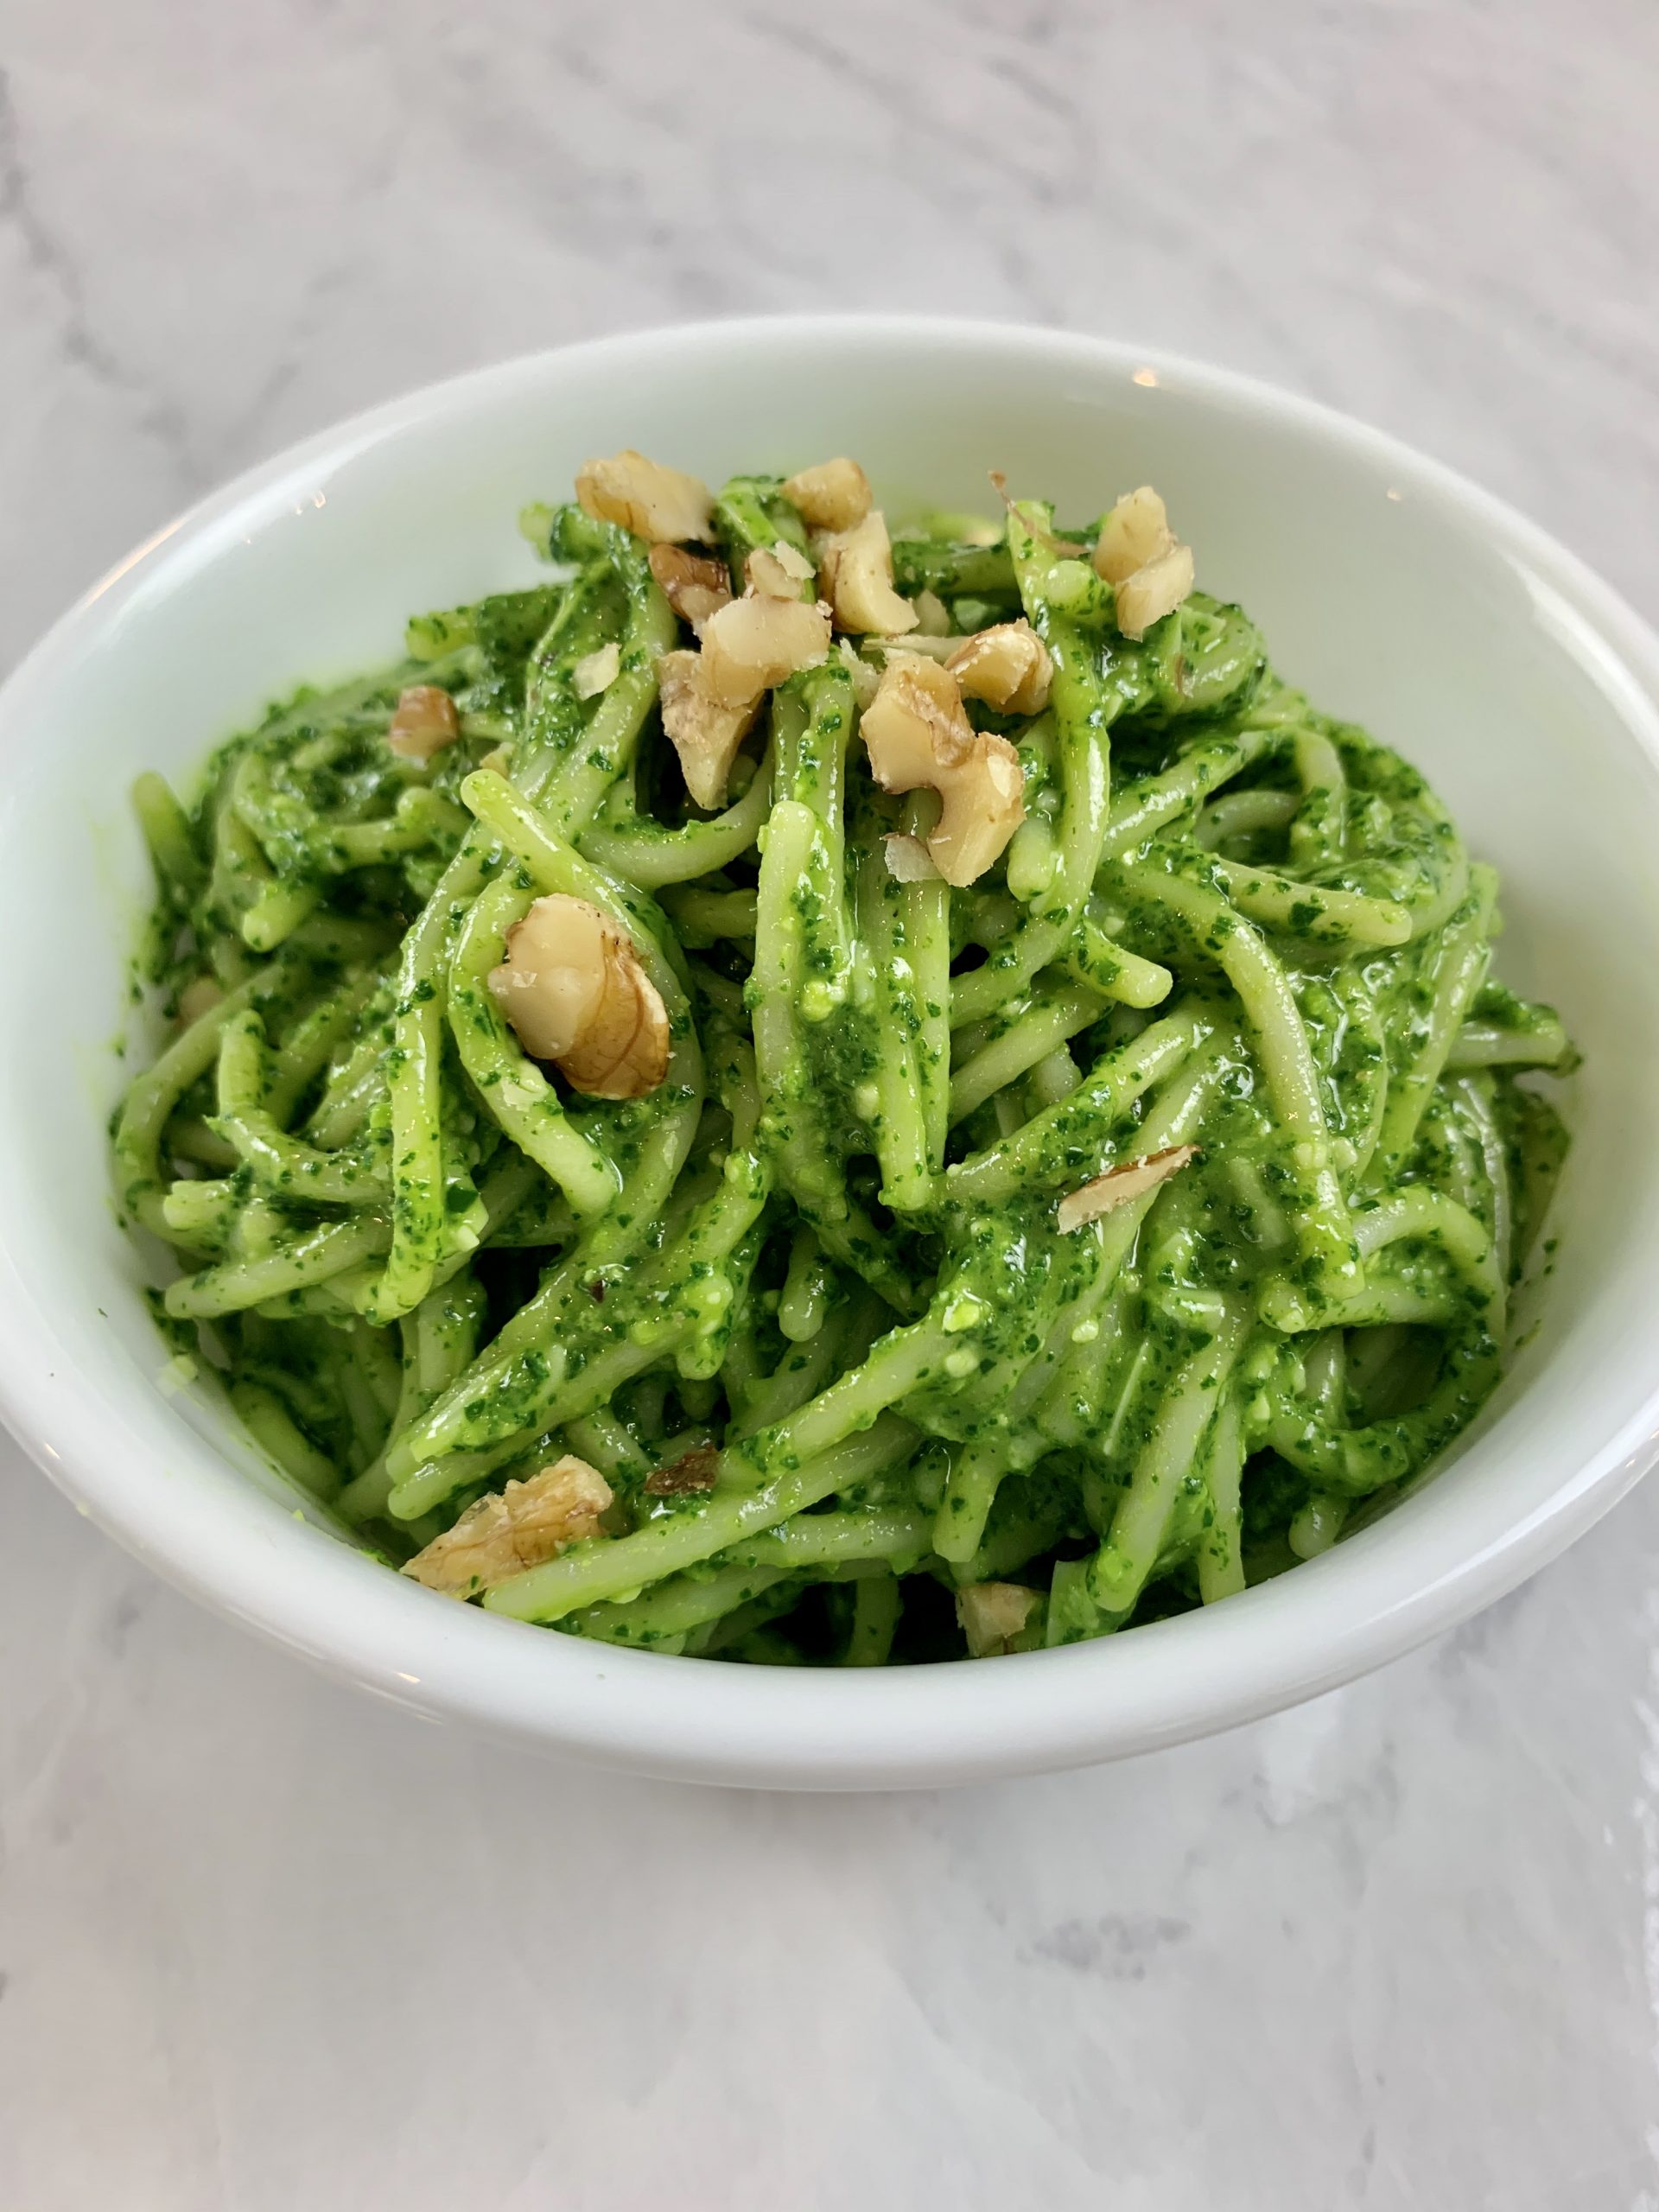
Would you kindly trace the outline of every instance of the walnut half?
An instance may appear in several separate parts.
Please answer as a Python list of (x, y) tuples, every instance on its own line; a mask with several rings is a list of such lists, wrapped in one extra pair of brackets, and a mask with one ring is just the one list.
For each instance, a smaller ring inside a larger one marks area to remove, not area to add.
[(503, 1491), (480, 1497), (445, 1531), (404, 1564), (401, 1572), (435, 1591), (465, 1599), (556, 1556), (570, 1545), (601, 1533), (600, 1517), (613, 1501), (612, 1490), (597, 1471), (575, 1455), (566, 1455), (524, 1481), (508, 1480)]
[(531, 1057), (555, 1064), (573, 1089), (589, 1096), (614, 1099), (641, 1097), (664, 1080), (669, 1057), (669, 1023), (663, 1001), (628, 941), (598, 908), (578, 898), (556, 894), (538, 899), (507, 934), (504, 961), (488, 976), (489, 987), (505, 1016)]
[(973, 882), (999, 858), (1024, 816), (1023, 773), (1016, 750), (1003, 737), (972, 729), (956, 677), (940, 664), (922, 656), (899, 652), (889, 656), (874, 700), (861, 719), (872, 769), (882, 788), (897, 793), (931, 786), (942, 799), (938, 823), (925, 842), (928, 853), (944, 880), (959, 887)]

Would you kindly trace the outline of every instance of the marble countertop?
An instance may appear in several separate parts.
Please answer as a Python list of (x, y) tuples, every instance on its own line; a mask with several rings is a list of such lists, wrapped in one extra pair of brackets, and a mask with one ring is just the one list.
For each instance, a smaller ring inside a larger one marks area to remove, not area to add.
[[(1659, 2212), (1659, 1486), (1639, 1491), (1567, 1559), (1465, 1630), (1363, 1684), (1215, 1743), (1091, 1774), (948, 1795), (836, 1801), (705, 1793), (564, 1770), (435, 1730), (313, 1677), (150, 1580), (0, 1446), (0, 2203), (10, 2212), (486, 2212), (1111, 2207), (1114, 2212)], [(1042, 0), (713, 9), (286, 0), (253, 10), (204, 0), (13, 0), (0, 97), (0, 666), (125, 547), (226, 474), (388, 391), (517, 349), (687, 315), (853, 304), (963, 311), (1133, 335), (1262, 373), (1382, 423), (1512, 498), (1658, 612), (1655, 112), (1659, 17), (1643, 0), (1274, 0), (1106, 10)]]

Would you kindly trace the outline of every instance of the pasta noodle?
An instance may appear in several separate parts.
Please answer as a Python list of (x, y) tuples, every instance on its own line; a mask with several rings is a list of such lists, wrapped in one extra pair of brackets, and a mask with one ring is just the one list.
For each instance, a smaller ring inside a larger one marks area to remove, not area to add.
[[(1511, 1290), (1533, 1253), (1567, 1138), (1531, 1077), (1573, 1065), (1562, 1023), (1488, 975), (1497, 891), (1416, 770), (1277, 677), (1246, 615), (1194, 589), (1173, 539), (1130, 580), (1035, 500), (885, 535), (849, 463), (790, 480), (740, 477), (704, 504), (696, 482), (626, 454), (583, 479), (582, 503), (525, 517), (556, 580), (413, 621), (398, 667), (289, 700), (219, 751), (188, 801), (150, 773), (134, 790), (158, 886), (147, 958), (174, 1033), (129, 1090), (113, 1141), (125, 1215), (176, 1258), (157, 1312), (276, 1466), (365, 1545), (420, 1580), (463, 1543), (485, 1607), (579, 1637), (726, 1661), (865, 1666), (1067, 1643), (1224, 1599), (1337, 1542), (1354, 1508), (1416, 1478), (1464, 1429), (1499, 1375)], [(577, 1041), (537, 1056), (502, 982), (531, 921), (598, 950), (523, 956), (519, 982)], [(664, 557), (649, 537), (669, 479), (682, 529), (707, 512), (713, 546)], [(895, 621), (925, 591), (931, 636), (849, 627), (823, 652), (826, 589), (837, 627)], [(582, 1077), (577, 1046), (608, 1022), (606, 1075)], [(1032, 713), (995, 703), (1004, 669), (1042, 696)], [(792, 645), (744, 683), (745, 640)], [(671, 711), (658, 667), (682, 655)]]

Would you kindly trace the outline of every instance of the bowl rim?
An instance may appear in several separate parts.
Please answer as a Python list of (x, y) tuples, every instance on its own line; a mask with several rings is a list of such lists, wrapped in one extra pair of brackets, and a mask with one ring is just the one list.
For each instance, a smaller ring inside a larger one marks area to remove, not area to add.
[[(931, 1784), (1082, 1765), (1211, 1733), (1332, 1688), (1409, 1650), (1517, 1585), (1608, 1510), (1649, 1465), (1659, 1440), (1659, 1375), (1631, 1416), (1524, 1517), (1471, 1513), (1475, 1541), (1424, 1520), (1409, 1547), (1346, 1546), (1271, 1586), (1111, 1641), (1018, 1656), (990, 1669), (953, 1662), (871, 1672), (727, 1668), (541, 1633), (470, 1607), (448, 1606), (247, 1486), (201, 1483), (183, 1514), (173, 1476), (129, 1424), (128, 1453), (110, 1449), (111, 1410), (98, 1391), (78, 1391), (48, 1311), (30, 1298), (28, 1256), (0, 1210), (0, 1417), (49, 1478), (119, 1542), (194, 1597), (302, 1656), (429, 1719), (458, 1719), (496, 1736), (640, 1772), (759, 1786), (851, 1788)], [(222, 556), (208, 541), (262, 521), (290, 482), (575, 367), (632, 365), (671, 340), (682, 372), (734, 350), (799, 342), (874, 350), (928, 340), (1074, 367), (1096, 378), (1151, 370), (1160, 385), (1343, 448), (1456, 511), (1501, 550), (1545, 578), (1590, 626), (1649, 709), (1630, 734), (1659, 763), (1659, 639), (1617, 592), (1541, 528), (1446, 466), (1355, 418), (1259, 379), (1153, 346), (1010, 323), (900, 314), (766, 315), (645, 328), (527, 353), (407, 391), (289, 447), (193, 505), (115, 564), (55, 622), (0, 687), (0, 751), (138, 589), (175, 563)], [(228, 1464), (178, 1421), (200, 1465)], [(277, 1527), (288, 1529), (288, 1554), (273, 1574)], [(130, 1384), (112, 1373), (103, 1394), (118, 1401)]]

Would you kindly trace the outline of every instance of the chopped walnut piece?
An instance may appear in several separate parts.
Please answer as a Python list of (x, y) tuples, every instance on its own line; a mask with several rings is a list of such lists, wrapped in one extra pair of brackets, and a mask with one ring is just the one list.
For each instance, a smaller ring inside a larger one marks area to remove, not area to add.
[(451, 1529), (436, 1537), (403, 1567), (401, 1572), (435, 1591), (465, 1599), (553, 1558), (570, 1545), (601, 1534), (600, 1516), (613, 1503), (613, 1491), (596, 1470), (574, 1455), (566, 1455), (524, 1481), (509, 1480), (501, 1491), (484, 1495), (464, 1511)]
[(1001, 712), (1017, 715), (1036, 715), (1047, 704), (1053, 664), (1045, 645), (1027, 621), (1021, 619), (990, 626), (958, 644), (944, 664), (955, 676), (964, 696), (978, 698)]
[(641, 1097), (664, 1080), (669, 1056), (669, 1023), (664, 1002), (630, 943), (598, 908), (580, 899), (556, 894), (538, 899), (506, 935), (505, 960), (488, 976), (490, 990), (526, 1052), (536, 1059), (553, 1062), (574, 1089), (588, 1096), (616, 1099)]
[(968, 1586), (957, 1592), (956, 1605), (957, 1619), (966, 1638), (969, 1657), (979, 1658), (1008, 1653), (1014, 1640), (1024, 1633), (1043, 1602), (1039, 1592), (1014, 1583), (990, 1582)]
[(1179, 606), (1193, 588), (1194, 568), (1191, 549), (1174, 538), (1162, 498), (1149, 486), (1120, 497), (1104, 519), (1092, 555), (1096, 572), (1116, 588), (1117, 622), (1124, 635), (1138, 640), (1154, 623)]
[(861, 522), (872, 508), (873, 496), (868, 478), (858, 463), (844, 456), (804, 469), (784, 481), (783, 494), (794, 505), (810, 530), (846, 531)]
[(577, 502), (587, 513), (655, 542), (707, 541), (712, 537), (713, 497), (698, 479), (655, 462), (636, 450), (626, 448), (612, 456), (588, 461), (575, 476)]
[(1192, 548), (1177, 542), (1116, 588), (1116, 617), (1122, 633), (1134, 641), (1141, 639), (1153, 624), (1176, 609), (1192, 591), (1195, 574)]
[(570, 1544), (601, 1533), (600, 1517), (613, 1502), (613, 1493), (601, 1474), (582, 1459), (568, 1454), (524, 1481), (510, 1480), (501, 1491), (480, 1497), (453, 1525), (404, 1566), (403, 1573), (435, 1590), (465, 1599), (556, 1555)]
[(1198, 1147), (1191, 1143), (1166, 1147), (1144, 1158), (1122, 1163), (1060, 1198), (1056, 1224), (1062, 1234), (1074, 1231), (1116, 1208), (1143, 1196), (1184, 1168), (1197, 1154)]
[(621, 650), (620, 642), (613, 640), (577, 660), (571, 671), (571, 687), (577, 699), (585, 700), (601, 695), (618, 679), (621, 667)]
[(829, 536), (819, 549), (819, 585), (832, 610), (836, 627), (851, 632), (894, 635), (915, 629), (918, 620), (915, 607), (894, 590), (892, 550), (884, 516), (874, 509), (852, 528)]
[(731, 768), (745, 736), (754, 722), (763, 694), (758, 693), (745, 703), (729, 707), (715, 699), (707, 686), (705, 656), (683, 649), (664, 654), (657, 663), (663, 726), (678, 756), (689, 793), (698, 806), (714, 810), (724, 804)]
[(1001, 736), (975, 732), (966, 715), (956, 677), (935, 661), (901, 652), (889, 656), (875, 699), (861, 722), (874, 773), (885, 790), (900, 792), (928, 785), (938, 791), (942, 803), (938, 823), (925, 841), (928, 853), (946, 880), (960, 887), (974, 881), (999, 858), (1024, 816), (1023, 774), (1015, 749)]
[(415, 685), (402, 690), (387, 732), (387, 745), (398, 756), (424, 764), (460, 736), (459, 717), (450, 693), (433, 685)]
[(780, 539), (772, 548), (756, 548), (747, 555), (745, 564), (745, 579), (749, 589), (759, 595), (789, 600), (815, 597), (813, 591), (803, 592), (803, 586), (810, 583), (816, 574), (810, 563), (795, 548)]
[(1148, 485), (1120, 497), (1103, 521), (1093, 554), (1093, 566), (1104, 581), (1116, 586), (1175, 542), (1162, 498)]
[(181, 991), (177, 1003), (177, 1020), (181, 1027), (188, 1027), (222, 1002), (226, 995), (224, 989), (212, 975), (201, 974), (193, 978)]
[(708, 618), (732, 597), (726, 563), (715, 556), (696, 554), (677, 544), (655, 543), (647, 556), (652, 573), (674, 612), (700, 637)]
[(889, 874), (897, 881), (908, 884), (941, 880), (940, 872), (922, 840), (906, 833), (893, 833), (883, 839), (885, 861)]
[(702, 652), (706, 687), (713, 699), (729, 707), (744, 706), (798, 671), (823, 663), (831, 645), (829, 608), (808, 601), (747, 594), (716, 611), (705, 626)]
[(658, 1497), (709, 1492), (715, 1484), (721, 1455), (719, 1449), (711, 1444), (690, 1448), (671, 1464), (654, 1470), (645, 1479), (643, 1487), (645, 1493)]

